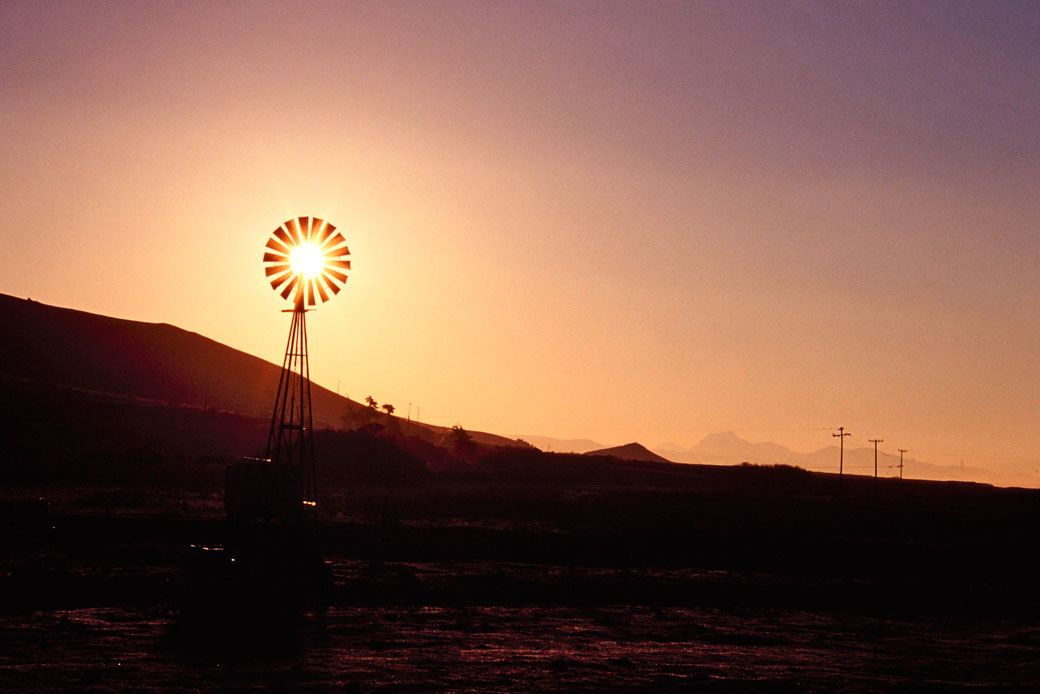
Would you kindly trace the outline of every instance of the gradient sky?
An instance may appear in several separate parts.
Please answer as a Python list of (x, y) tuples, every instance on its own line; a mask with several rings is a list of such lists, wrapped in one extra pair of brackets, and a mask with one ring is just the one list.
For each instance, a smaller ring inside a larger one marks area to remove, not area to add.
[(854, 447), (874, 436), (918, 459), (1035, 473), (1040, 466), (1040, 8), (1037, 2), (339, 3), (38, 3), (0, 3), (0, 292), (131, 319), (171, 323), (279, 363), (288, 327), (287, 305), (265, 283), (260, 258), (269, 233), (289, 216), (316, 215), (335, 223), (350, 239), (355, 268), (345, 292), (308, 318), (314, 380), (359, 400), (369, 395), (428, 421), (502, 433), (691, 445), (710, 432), (727, 430), (809, 451), (834, 443), (827, 428), (847, 426)]

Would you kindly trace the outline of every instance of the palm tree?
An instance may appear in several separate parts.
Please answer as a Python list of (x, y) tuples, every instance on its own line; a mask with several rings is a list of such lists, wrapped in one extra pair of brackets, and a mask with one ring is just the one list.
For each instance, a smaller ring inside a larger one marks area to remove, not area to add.
[(450, 434), (455, 450), (457, 456), (464, 460), (470, 460), (477, 452), (477, 448), (470, 434), (458, 424), (451, 428)]
[(464, 428), (457, 424), (451, 428), (450, 433), (456, 448), (465, 447), (473, 442), (470, 435)]
[(370, 395), (365, 398), (366, 402), (370, 408), (375, 409), (377, 406), (377, 401)]
[(381, 408), (387, 413), (388, 419), (392, 415), (395, 410), (395, 408), (392, 404), (386, 403)]

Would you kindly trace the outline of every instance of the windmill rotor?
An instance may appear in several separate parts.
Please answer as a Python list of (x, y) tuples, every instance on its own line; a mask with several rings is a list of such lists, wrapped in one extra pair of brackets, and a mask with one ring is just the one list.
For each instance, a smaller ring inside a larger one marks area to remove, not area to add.
[(263, 258), (265, 274), (274, 290), (287, 300), (291, 299), (296, 306), (315, 306), (329, 300), (338, 293), (346, 282), (351, 268), (350, 253), (346, 240), (335, 226), (317, 217), (302, 216), (287, 221), (274, 230), (265, 247)]

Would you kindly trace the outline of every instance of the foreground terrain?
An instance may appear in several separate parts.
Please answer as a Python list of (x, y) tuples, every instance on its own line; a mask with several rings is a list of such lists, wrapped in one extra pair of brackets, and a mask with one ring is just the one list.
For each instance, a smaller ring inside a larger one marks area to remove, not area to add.
[(1040, 492), (1031, 490), (820, 475), (789, 468), (676, 466), (512, 451), (484, 456), (479, 462), (448, 461), (393, 482), (330, 483), (323, 496), (321, 540), (335, 579), (329, 610), (289, 619), (269, 617), (261, 604), (247, 625), (217, 621), (196, 632), (181, 622), (194, 553), (225, 541), (218, 462), (194, 461), (195, 478), (163, 469), (183, 463), (153, 462), (150, 473), (169, 482), (123, 486), (35, 481), (5, 487), (6, 530), (0, 580), (0, 691), (138, 690), (329, 691), (644, 690), (648, 687), (727, 691), (798, 687), (804, 690), (884, 691), (896, 687), (942, 691), (987, 685), (1035, 688), (1040, 682), (1039, 572), (1031, 560), (1040, 531)]

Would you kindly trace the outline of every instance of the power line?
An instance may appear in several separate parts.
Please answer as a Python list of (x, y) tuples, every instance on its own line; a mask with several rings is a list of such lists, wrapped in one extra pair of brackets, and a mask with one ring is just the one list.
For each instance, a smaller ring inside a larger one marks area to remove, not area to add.
[(1016, 457), (986, 454), (970, 452), (966, 453), (961, 451), (944, 451), (921, 449), (915, 448), (915, 453), (922, 453), (962, 458), (971, 458), (987, 460), (993, 460), (1033, 464), (1040, 463), (1040, 459), (1023, 457)]
[(757, 428), (735, 427), (734, 431), (746, 433), (763, 433), (786, 432), (805, 432), (828, 431), (833, 431), (832, 427), (791, 428)]

